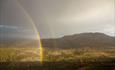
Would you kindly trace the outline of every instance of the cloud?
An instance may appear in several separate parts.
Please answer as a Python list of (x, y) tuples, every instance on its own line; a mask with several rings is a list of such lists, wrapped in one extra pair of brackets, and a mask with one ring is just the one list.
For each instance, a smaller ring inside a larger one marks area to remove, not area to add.
[[(77, 33), (88, 32), (100, 32), (105, 33), (109, 35), (113, 35), (114, 29), (113, 31), (114, 25), (114, 8), (115, 10), (114, 4), (114, 0), (20, 0), (19, 2), (22, 6), (27, 12), (33, 20), (35, 23), (38, 30), (43, 38), (54, 37), (59, 37), (65, 35)], [(4, 22), (2, 22), (7, 24), (5, 25), (11, 25), (7, 27), (7, 26), (0, 25), (0, 28), (3, 28), (4, 26), (4, 29), (7, 28), (14, 30), (22, 31), (24, 33), (31, 33), (31, 35), (34, 31), (32, 28), (31, 23), (28, 18), (22, 10), (20, 9), (15, 0), (11, 0), (3, 5), (3, 14), (5, 14), (6, 15), (2, 15)], [(14, 26), (18, 26), (18, 28), (16, 27)], [(6, 17), (8, 18), (5, 18)]]
[(33, 32), (33, 29), (29, 29), (25, 27), (12, 26), (8, 25), (0, 25), (0, 29), (2, 29), (2, 32), (7, 32), (5, 31), (9, 32), (7, 31), (13, 32), (17, 32), (15, 33), (22, 32), (27, 32), (25, 33), (29, 32)]
[(115, 26), (113, 25), (107, 25), (106, 28), (105, 28), (101, 31), (109, 35), (114, 36), (115, 36)]
[(5, 39), (9, 38), (7, 39), (12, 38), (10, 39), (15, 38), (32, 38), (36, 39), (37, 36), (34, 30), (30, 29), (28, 29), (21, 27), (16, 26), (4, 25), (0, 25), (0, 38), (4, 38), (2, 39), (6, 38)]
[(0, 28), (12, 29), (16, 29), (17, 31), (18, 27), (16, 26), (12, 26), (4, 25), (0, 25)]

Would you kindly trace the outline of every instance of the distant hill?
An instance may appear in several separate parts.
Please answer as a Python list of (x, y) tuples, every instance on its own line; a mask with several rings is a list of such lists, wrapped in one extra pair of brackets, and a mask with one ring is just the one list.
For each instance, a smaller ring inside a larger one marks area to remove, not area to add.
[[(108, 48), (115, 47), (115, 37), (112, 37), (102, 33), (80, 33), (82, 34), (77, 34), (64, 36), (60, 38), (55, 38), (45, 39), (41, 39), (43, 47), (48, 48), (62, 48), (60, 49), (65, 48), (63, 49), (68, 48), (81, 48), (88, 47), (92, 48), (90, 47), (95, 48)], [(10, 39), (6, 40), (0, 40), (0, 47), (38, 47), (38, 45), (39, 45), (37, 40), (25, 39)]]
[(115, 47), (115, 37), (112, 37), (102, 33), (80, 33), (82, 34), (77, 34), (65, 36), (61, 38), (51, 39), (42, 39), (42, 44), (44, 47), (51, 48), (82, 48), (86, 47), (95, 48), (108, 48)]
[(22, 47), (23, 48), (24, 47), (28, 47), (26, 48), (31, 47), (38, 47), (39, 43), (38, 44), (38, 40), (26, 39), (13, 39), (9, 40), (10, 39), (7, 40), (3, 41), (5, 40), (0, 40), (0, 47), (19, 47), (17, 48)]

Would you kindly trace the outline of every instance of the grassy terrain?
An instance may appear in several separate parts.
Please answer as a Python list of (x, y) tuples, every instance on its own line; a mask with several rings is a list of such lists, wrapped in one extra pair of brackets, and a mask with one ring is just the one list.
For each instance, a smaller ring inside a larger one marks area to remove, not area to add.
[(115, 57), (115, 49), (111, 49), (105, 50), (97, 49), (91, 48), (93, 49), (89, 48), (84, 48), (86, 49), (62, 49), (64, 50), (60, 49), (54, 49), (56, 50), (52, 49), (54, 50), (48, 49), (50, 50), (46, 49), (45, 52), (45, 56), (44, 57), (46, 61), (51, 61), (55, 62), (62, 61), (69, 61), (72, 62), (70, 61), (76, 62), (74, 61), (79, 62), (84, 62), (82, 63), (87, 62), (95, 62), (100, 61), (98, 62), (108, 61), (108, 59), (114, 59)]
[[(53, 62), (66, 61), (70, 61), (83, 62), (87, 62), (92, 61), (90, 62), (103, 61), (108, 61), (105, 59), (115, 58), (115, 49), (102, 50), (91, 48), (93, 49), (89, 48), (84, 48), (86, 49), (45, 49), (44, 52), (44, 61)], [(10, 62), (14, 61), (12, 62), (25, 61), (39, 61), (39, 48), (35, 48), (34, 46), (34, 48), (30, 47), (26, 48), (28, 47), (22, 48), (17, 48), (11, 47), (9, 48), (0, 48), (0, 62)]]
[(30, 47), (22, 48), (15, 48), (12, 47), (8, 48), (0, 48), (0, 70), (39, 70), (37, 69), (42, 70), (115, 70), (115, 49), (111, 48), (113, 49), (104, 50), (100, 49), (101, 50), (92, 48), (78, 49), (51, 49), (45, 48), (44, 51), (44, 63), (42, 64), (40, 64), (39, 59), (39, 48), (34, 48)]
[(0, 48), (0, 62), (15, 62), (28, 61), (39, 61), (39, 48), (31, 48), (33, 47), (29, 48), (25, 47), (27, 48), (18, 48), (10, 47), (8, 48)]

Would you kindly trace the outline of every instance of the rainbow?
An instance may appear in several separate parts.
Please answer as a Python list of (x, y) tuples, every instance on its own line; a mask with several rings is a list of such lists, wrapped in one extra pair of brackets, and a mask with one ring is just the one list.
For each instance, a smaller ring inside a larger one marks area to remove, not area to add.
[(39, 52), (40, 58), (40, 62), (43, 63), (43, 49), (42, 44), (40, 39), (40, 35), (39, 31), (38, 31), (36, 26), (33, 20), (29, 14), (21, 4), (21, 2), (20, 4), (18, 0), (16, 0), (17, 3), (20, 8), (24, 13), (27, 17), (31, 23), (32, 26), (37, 36), (37, 40), (40, 42), (38, 42), (39, 44), (40, 54)]

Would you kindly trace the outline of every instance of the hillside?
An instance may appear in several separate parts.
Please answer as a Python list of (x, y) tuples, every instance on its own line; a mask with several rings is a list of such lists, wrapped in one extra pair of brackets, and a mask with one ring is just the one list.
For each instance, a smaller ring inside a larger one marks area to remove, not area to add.
[(42, 39), (42, 43), (44, 47), (51, 48), (82, 48), (86, 47), (95, 48), (111, 48), (115, 47), (115, 37), (113, 37), (106, 35), (102, 33), (80, 33), (82, 34), (77, 34), (65, 36), (61, 38), (53, 39)]
[[(50, 70), (48, 69), (53, 70), (91, 70), (115, 70), (115, 42), (115, 37), (111, 37), (102, 33), (81, 33), (83, 34), (78, 34), (65, 36), (61, 38), (53, 39), (41, 39), (44, 50), (43, 52), (44, 54), (43, 64), (40, 64), (39, 60), (40, 58), (38, 45), (38, 41), (34, 40), (22, 40), (8, 41), (1, 44), (3, 46), (2, 47), (0, 46), (0, 70)], [(98, 48), (101, 48), (99, 51)]]

